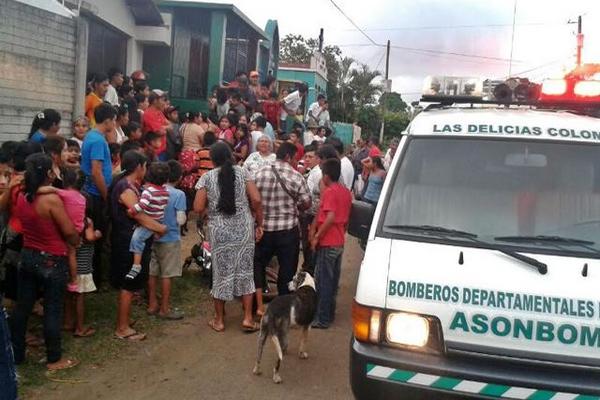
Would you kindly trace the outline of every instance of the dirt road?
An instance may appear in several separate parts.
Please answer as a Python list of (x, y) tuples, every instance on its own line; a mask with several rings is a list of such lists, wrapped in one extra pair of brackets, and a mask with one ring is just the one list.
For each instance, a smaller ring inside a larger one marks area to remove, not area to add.
[(181, 322), (174, 322), (159, 336), (150, 337), (146, 342), (132, 344), (132, 349), (117, 360), (103, 364), (102, 367), (80, 366), (76, 379), (81, 379), (85, 383), (57, 384), (54, 389), (45, 388), (39, 397), (46, 400), (57, 399), (115, 399), (217, 399), (221, 400), (270, 399), (323, 399), (332, 400), (352, 398), (348, 380), (348, 350), (351, 327), (351, 304), (362, 253), (356, 241), (350, 238), (344, 256), (342, 278), (338, 301), (337, 317), (334, 326), (328, 330), (312, 330), (309, 339), (309, 360), (300, 360), (297, 356), (299, 329), (291, 333), (289, 353), (284, 360), (281, 372), (284, 382), (279, 385), (272, 383), (270, 373), (275, 357), (270, 340), (267, 344), (263, 360), (263, 375), (258, 377), (252, 374), (257, 338), (256, 334), (245, 334), (240, 331), (241, 308), (237, 302), (227, 305), (226, 332), (218, 334), (207, 328), (207, 318), (211, 315), (210, 302), (202, 303), (202, 316), (189, 318)]

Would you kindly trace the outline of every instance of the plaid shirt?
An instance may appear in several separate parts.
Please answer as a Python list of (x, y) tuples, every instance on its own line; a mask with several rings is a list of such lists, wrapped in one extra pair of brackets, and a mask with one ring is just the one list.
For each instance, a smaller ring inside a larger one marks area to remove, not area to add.
[(262, 202), (264, 214), (264, 231), (272, 232), (277, 231), (289, 230), (298, 225), (298, 206), (305, 202), (310, 202), (311, 197), (306, 182), (300, 173), (295, 170), (287, 163), (277, 160), (273, 165), (279, 174), (287, 189), (293, 196), (288, 195), (276, 178), (271, 165), (264, 166), (258, 170), (255, 176), (255, 181), (262, 198)]

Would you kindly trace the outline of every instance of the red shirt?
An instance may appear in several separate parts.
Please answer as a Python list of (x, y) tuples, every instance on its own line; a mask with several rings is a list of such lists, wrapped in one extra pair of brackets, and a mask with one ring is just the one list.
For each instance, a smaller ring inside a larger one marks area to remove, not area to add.
[[(151, 131), (157, 133), (162, 134), (162, 129), (167, 127), (170, 125), (163, 113), (154, 107), (150, 107), (144, 112), (143, 117), (142, 126), (144, 134)], [(161, 154), (166, 151), (166, 135), (163, 134), (162, 137), (161, 147), (157, 152), (157, 154)]]
[(295, 164), (294, 166), (297, 170), (297, 166), (299, 162), (299, 161), (303, 159), (305, 153), (304, 150), (304, 145), (303, 147), (300, 143), (296, 143), (297, 152), (294, 158)]
[(263, 112), (265, 117), (270, 124), (275, 128), (278, 126), (281, 109), (281, 102), (274, 100), (276, 101), (265, 101), (263, 104)]
[(334, 222), (319, 240), (318, 247), (342, 247), (345, 242), (345, 234), (347, 225), (349, 220), (352, 202), (352, 197), (350, 192), (346, 187), (339, 183), (335, 183), (324, 190), (321, 196), (319, 210), (317, 218), (318, 225), (322, 225), (325, 222), (328, 212), (334, 212), (335, 215)]
[(368, 156), (370, 157), (381, 156), (381, 150), (376, 146), (372, 146), (370, 150), (369, 151)]
[(16, 205), (16, 212), (18, 217), (21, 221), (23, 229), (23, 246), (26, 248), (48, 253), (57, 256), (67, 256), (67, 245), (58, 227), (55, 223), (52, 218), (43, 218), (36, 212), (35, 207), (40, 195), (37, 196), (32, 203), (27, 201), (24, 193), (20, 193)]

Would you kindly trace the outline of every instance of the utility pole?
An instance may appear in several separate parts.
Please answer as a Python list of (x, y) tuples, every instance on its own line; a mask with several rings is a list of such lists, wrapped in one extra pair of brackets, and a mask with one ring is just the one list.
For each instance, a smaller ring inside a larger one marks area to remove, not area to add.
[(578, 18), (578, 23), (577, 44), (577, 67), (581, 67), (582, 57), (582, 52), (584, 36), (582, 32), (582, 17), (581, 14)]
[[(384, 85), (384, 92), (382, 96), (386, 94), (391, 92), (391, 84), (389, 81), (389, 71), (390, 45), (390, 40), (387, 41), (386, 58), (385, 80)], [(383, 141), (385, 125), (385, 102), (382, 102), (382, 120), (379, 138), (381, 144)]]

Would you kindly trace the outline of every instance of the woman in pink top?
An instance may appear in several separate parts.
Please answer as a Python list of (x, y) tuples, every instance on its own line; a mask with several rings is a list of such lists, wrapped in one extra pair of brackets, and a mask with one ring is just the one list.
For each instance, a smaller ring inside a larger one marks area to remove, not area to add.
[(233, 146), (234, 142), (234, 135), (232, 130), (233, 122), (230, 116), (224, 116), (220, 118), (219, 124), (219, 128), (217, 132), (217, 136), (218, 140), (224, 141)]
[(57, 194), (41, 194), (37, 191), (44, 186), (50, 185), (56, 177), (52, 167), (52, 159), (44, 154), (38, 153), (27, 157), (23, 192), (18, 195), (15, 211), (22, 224), (23, 238), (23, 249), (21, 255), (21, 266), (18, 273), (18, 295), (17, 306), (13, 316), (12, 334), (15, 362), (19, 364), (25, 361), (25, 337), (28, 318), (31, 312), (38, 293), (43, 291), (44, 305), (44, 334), (47, 356), (47, 369), (52, 370), (66, 369), (77, 365), (78, 361), (62, 358), (61, 339), (61, 332), (63, 308), (63, 298), (68, 278), (67, 259), (67, 245), (75, 246), (79, 245), (79, 236), (73, 224), (66, 213), (63, 203)]

